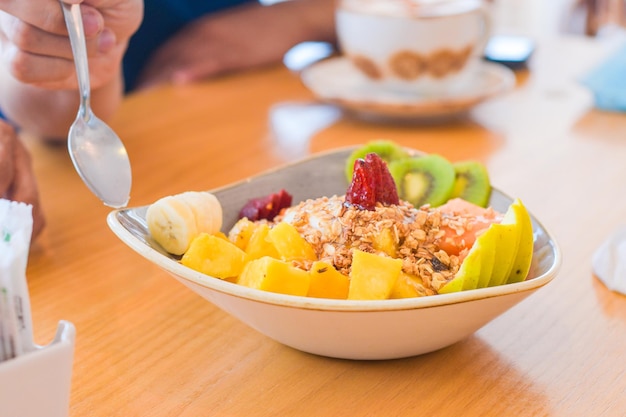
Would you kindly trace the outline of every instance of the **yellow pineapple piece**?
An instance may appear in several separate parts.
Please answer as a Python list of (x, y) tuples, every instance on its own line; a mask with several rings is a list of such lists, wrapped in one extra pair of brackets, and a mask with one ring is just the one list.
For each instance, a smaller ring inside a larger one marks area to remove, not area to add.
[(243, 269), (247, 254), (230, 241), (217, 236), (206, 233), (201, 233), (191, 242), (190, 246), (181, 259), (181, 263), (186, 266), (193, 269), (211, 276), (223, 279), (239, 275)]
[(249, 220), (250, 219), (244, 217), (238, 220), (229, 232), (228, 236), (229, 240), (239, 247), (240, 249), (245, 250), (253, 233), (257, 226), (257, 223)]
[(398, 298), (408, 298), (419, 297), (428, 295), (428, 293), (424, 286), (421, 278), (415, 275), (401, 272), (393, 287), (389, 298), (397, 299)]
[(313, 248), (299, 233), (293, 225), (285, 222), (279, 222), (269, 230), (269, 237), (276, 248), (280, 256), (280, 259), (288, 261), (297, 260), (309, 260), (314, 261), (318, 259)]
[(252, 233), (246, 246), (245, 251), (250, 259), (258, 259), (264, 256), (268, 256), (279, 259), (280, 256), (274, 244), (269, 238), (270, 227), (264, 223), (259, 223)]
[(237, 281), (238, 284), (257, 289), (279, 293), (302, 296), (306, 296), (308, 292), (310, 280), (310, 276), (309, 272), (295, 267), (288, 263), (265, 255), (264, 257), (248, 262), (245, 266)]
[(214, 235), (220, 238), (225, 240), (230, 241), (229, 237), (223, 232), (219, 231), (215, 233), (214, 234)]
[(391, 229), (387, 228), (374, 236), (373, 245), (374, 249), (381, 251), (393, 258), (397, 258), (397, 248), (395, 239), (394, 234)]
[(349, 278), (335, 269), (333, 265), (327, 262), (321, 261), (317, 261), (312, 264), (310, 271), (311, 278), (310, 283), (309, 290), (307, 295), (311, 297), (339, 299), (346, 299), (348, 295), (349, 285)]
[(360, 251), (355, 249), (353, 252), (348, 299), (372, 300), (389, 298), (396, 281), (400, 274), (402, 267), (402, 260)]

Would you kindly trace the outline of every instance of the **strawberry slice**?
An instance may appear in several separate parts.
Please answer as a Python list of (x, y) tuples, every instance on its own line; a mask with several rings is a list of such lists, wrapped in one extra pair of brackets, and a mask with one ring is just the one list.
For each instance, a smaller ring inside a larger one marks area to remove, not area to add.
[(395, 182), (388, 169), (386, 162), (383, 160), (375, 153), (371, 153), (366, 156), (365, 161), (375, 167), (373, 175), (376, 177), (376, 201), (380, 202), (385, 205), (395, 205), (399, 204), (399, 198)]
[(394, 205), (399, 204), (399, 200), (395, 183), (389, 171), (385, 162), (375, 153), (368, 153), (364, 159), (359, 159), (355, 160), (352, 181), (346, 193), (346, 202), (356, 206), (361, 209), (366, 210), (374, 210), (377, 202), (387, 205)]
[(365, 159), (355, 159), (352, 181), (346, 193), (345, 201), (358, 207), (363, 210), (374, 210), (376, 202), (376, 193), (375, 189), (376, 185), (373, 177), (367, 173), (372, 171)]
[(262, 197), (250, 199), (241, 210), (239, 214), (239, 218), (245, 217), (252, 221), (260, 220), (262, 219), (273, 220), (275, 216), (279, 214), (282, 209), (291, 206), (292, 202), (292, 196), (282, 188), (279, 192)]

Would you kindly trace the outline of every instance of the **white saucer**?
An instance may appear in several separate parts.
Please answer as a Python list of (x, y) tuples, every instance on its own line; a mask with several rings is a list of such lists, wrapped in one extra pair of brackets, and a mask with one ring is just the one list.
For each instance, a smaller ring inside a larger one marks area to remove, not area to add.
[(467, 82), (445, 91), (435, 96), (428, 96), (415, 92), (402, 92), (390, 91), (363, 75), (344, 57), (334, 57), (316, 63), (304, 69), (301, 73), (302, 82), (322, 101), (334, 104), (356, 115), (371, 118), (418, 120), (445, 118), (462, 114), (484, 100), (511, 90), (515, 84), (515, 75), (510, 69), (498, 64), (481, 61), (476, 62), (472, 71), (468, 76)]

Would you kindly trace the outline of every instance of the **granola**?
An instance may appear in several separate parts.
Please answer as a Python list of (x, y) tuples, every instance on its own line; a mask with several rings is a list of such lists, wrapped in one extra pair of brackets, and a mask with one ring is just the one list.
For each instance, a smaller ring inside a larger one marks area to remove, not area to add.
[[(454, 278), (465, 253), (451, 254), (440, 248), (440, 244), (445, 237), (444, 226), (451, 227), (460, 234), (472, 226), (466, 217), (452, 213), (445, 213), (428, 205), (418, 208), (403, 200), (397, 205), (384, 206), (378, 203), (374, 210), (363, 210), (346, 203), (344, 196), (335, 196), (309, 199), (287, 209), (273, 220), (277, 222), (282, 221), (292, 224), (313, 247), (319, 259), (331, 263), (342, 273), (349, 275), (352, 258), (352, 250), (356, 249), (385, 256), (389, 256), (385, 251), (375, 248), (376, 237), (386, 230), (390, 231), (397, 257), (403, 260), (403, 271), (420, 278), (423, 283), (423, 295), (435, 294), (441, 287)], [(307, 268), (307, 264), (298, 266)]]

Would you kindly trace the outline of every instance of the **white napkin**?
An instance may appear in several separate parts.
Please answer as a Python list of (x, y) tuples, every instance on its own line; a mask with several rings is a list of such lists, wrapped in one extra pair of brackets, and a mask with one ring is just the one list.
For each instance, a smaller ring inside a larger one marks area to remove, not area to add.
[(626, 226), (622, 226), (611, 235), (595, 252), (592, 259), (592, 267), (595, 274), (610, 290), (621, 293), (626, 295)]
[(0, 361), (15, 357), (33, 349), (32, 324), (28, 288), (25, 275), (32, 231), (32, 206), (0, 198)]
[(595, 103), (596, 107), (603, 110), (623, 112), (626, 111), (626, 79), (622, 76), (626, 70), (626, 46), (622, 46), (603, 62), (592, 70), (581, 82), (590, 89), (594, 96)]

